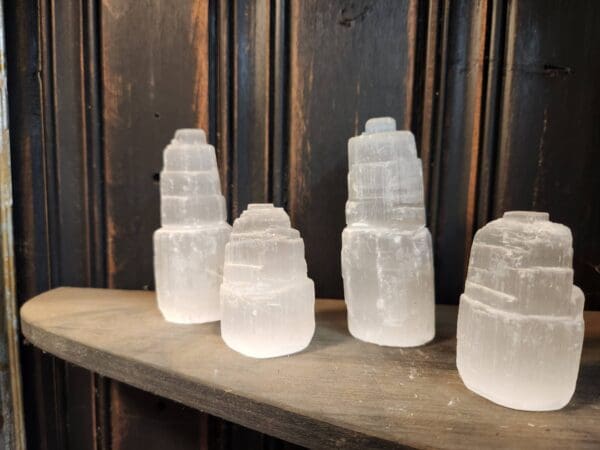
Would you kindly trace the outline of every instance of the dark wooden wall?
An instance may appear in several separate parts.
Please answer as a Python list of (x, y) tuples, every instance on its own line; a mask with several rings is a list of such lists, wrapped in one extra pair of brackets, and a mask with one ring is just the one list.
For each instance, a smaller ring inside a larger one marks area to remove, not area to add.
[[(66, 285), (152, 289), (151, 233), (159, 226), (158, 179), (162, 150), (177, 127), (204, 127), (216, 148), (231, 220), (251, 202), (271, 201), (286, 208), (305, 240), (309, 272), (320, 296), (342, 297), (339, 257), (346, 194), (346, 139), (360, 132), (369, 116), (389, 115), (415, 133), (423, 161), (429, 225), (434, 238), (438, 302), (456, 303), (462, 290), (472, 236), (477, 228), (509, 209), (548, 210), (553, 220), (569, 225), (574, 235), (576, 282), (585, 290), (587, 308), (600, 309), (600, 64), (600, 3), (593, 0), (355, 0), (349, 1), (287, 0), (85, 0), (62, 2), (51, 0), (5, 0), (6, 32), (15, 210), (17, 286), (20, 302), (53, 286)], [(23, 343), (22, 357), (28, 445), (33, 449), (282, 448), (289, 445), (98, 376), (44, 354)]]

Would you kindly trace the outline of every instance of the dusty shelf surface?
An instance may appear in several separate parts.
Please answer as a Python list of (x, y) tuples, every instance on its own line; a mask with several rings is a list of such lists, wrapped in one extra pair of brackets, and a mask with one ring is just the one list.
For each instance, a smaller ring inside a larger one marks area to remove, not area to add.
[(265, 360), (249, 359), (232, 351), (221, 341), (218, 323), (198, 325), (177, 325), (162, 321), (153, 292), (70, 288), (59, 288), (43, 294), (27, 302), (21, 309), (22, 330), (27, 339), (38, 347), (63, 359), (103, 375), (271, 435), (312, 448), (396, 448), (402, 446), (417, 448), (600, 448), (600, 312), (586, 312), (586, 335), (578, 385), (573, 399), (565, 409), (556, 412), (530, 413), (503, 408), (473, 394), (464, 387), (455, 368), (455, 336), (456, 306), (437, 306), (437, 338), (427, 346), (411, 349), (384, 348), (354, 340), (347, 332), (344, 302), (332, 300), (317, 300), (317, 330), (312, 343), (305, 351), (291, 356)]

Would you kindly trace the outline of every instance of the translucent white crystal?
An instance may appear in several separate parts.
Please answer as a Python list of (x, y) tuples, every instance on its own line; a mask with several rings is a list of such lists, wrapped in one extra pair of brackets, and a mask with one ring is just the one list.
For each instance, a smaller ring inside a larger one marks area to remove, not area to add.
[(457, 334), (457, 366), (462, 380), (469, 389), (498, 404), (517, 409), (536, 411), (560, 409), (568, 403), (574, 391), (578, 373), (584, 332), (583, 313), (584, 296), (581, 290), (573, 284), (572, 256), (572, 237), (569, 228), (549, 221), (548, 213), (515, 211), (505, 213), (503, 218), (490, 222), (476, 233), (472, 247), (465, 290), (460, 300)]
[(228, 242), (231, 228), (226, 222), (226, 206), (221, 191), (214, 147), (207, 144), (204, 132), (199, 129), (181, 129), (176, 132), (174, 138), (164, 151), (164, 168), (160, 177), (161, 203), (161, 228), (154, 233), (154, 265), (156, 289), (159, 308), (166, 320), (179, 323), (200, 323), (220, 320), (219, 288), (221, 283), (225, 244)]
[(409, 347), (423, 344), (431, 340), (435, 335), (434, 312), (434, 289), (431, 236), (425, 225), (425, 215), (421, 161), (417, 156), (414, 136), (408, 131), (396, 131), (395, 119), (389, 118), (375, 118), (366, 122), (365, 133), (349, 140), (348, 200), (346, 204), (347, 226), (342, 233), (342, 270), (345, 298), (347, 304), (349, 330), (356, 338), (381, 345)]
[(309, 344), (315, 330), (314, 307), (315, 298), (313, 281), (307, 277), (307, 268), (304, 256), (304, 244), (299, 232), (291, 227), (289, 217), (282, 208), (276, 208), (271, 204), (251, 204), (234, 223), (230, 241), (226, 246), (223, 283), (221, 287), (221, 305), (222, 309), (221, 330), (222, 337), (229, 347), (247, 356), (258, 358), (276, 357), (301, 351)]

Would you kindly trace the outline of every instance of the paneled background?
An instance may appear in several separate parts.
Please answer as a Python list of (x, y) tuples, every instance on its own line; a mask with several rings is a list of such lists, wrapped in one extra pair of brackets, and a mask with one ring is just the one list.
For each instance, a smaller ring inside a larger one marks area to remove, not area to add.
[[(151, 233), (159, 226), (158, 176), (162, 150), (177, 127), (203, 127), (216, 147), (231, 220), (251, 202), (269, 201), (284, 206), (305, 239), (308, 266), (319, 296), (342, 298), (339, 258), (346, 194), (346, 141), (360, 132), (369, 116), (389, 115), (415, 133), (424, 170), (429, 226), (434, 236), (437, 301), (456, 304), (462, 289), (472, 236), (477, 228), (510, 209), (547, 210), (552, 219), (570, 226), (574, 235), (576, 283), (584, 289), (587, 308), (600, 309), (600, 12), (600, 2), (593, 0), (334, 0), (99, 0), (10, 0), (4, 2), (13, 176), (18, 302), (57, 285), (153, 289)], [(288, 448), (287, 444), (103, 378), (39, 352), (24, 342), (21, 348), (28, 446), (33, 449), (152, 449), (175, 448)]]

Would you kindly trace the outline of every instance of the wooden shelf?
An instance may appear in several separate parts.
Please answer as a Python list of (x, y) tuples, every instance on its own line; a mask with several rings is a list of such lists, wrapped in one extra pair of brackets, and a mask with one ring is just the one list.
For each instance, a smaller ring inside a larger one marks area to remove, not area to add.
[(432, 344), (412, 349), (385, 348), (356, 341), (347, 333), (344, 302), (320, 299), (317, 303), (317, 332), (308, 350), (292, 356), (265, 360), (248, 359), (227, 348), (220, 338), (218, 323), (199, 325), (175, 325), (163, 321), (156, 307), (153, 292), (60, 288), (45, 293), (27, 302), (21, 309), (23, 333), (33, 344), (50, 353), (98, 373), (240, 424), (295, 443), (311, 447), (386, 448), (402, 445), (419, 448), (600, 448), (600, 312), (586, 313), (586, 338), (577, 390), (571, 403), (562, 411), (546, 413), (528, 413), (502, 408), (468, 391), (462, 383), (455, 369), (455, 333), (456, 307), (437, 306), (437, 337)]

